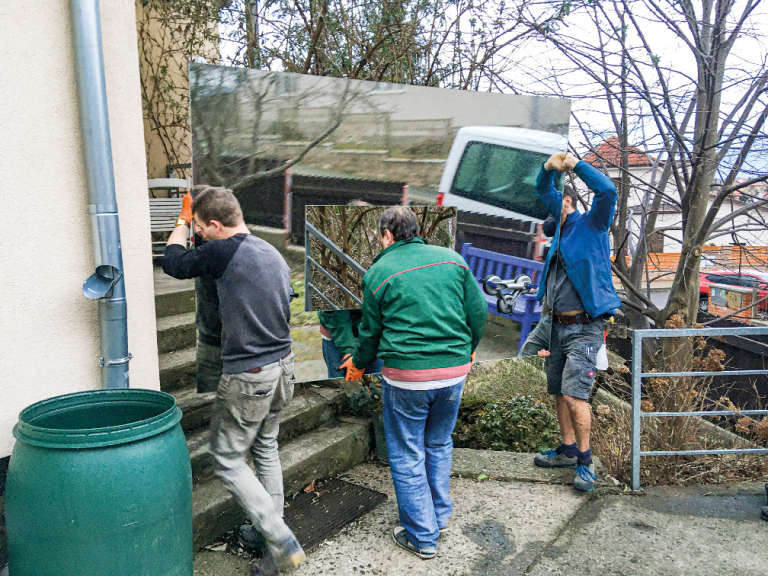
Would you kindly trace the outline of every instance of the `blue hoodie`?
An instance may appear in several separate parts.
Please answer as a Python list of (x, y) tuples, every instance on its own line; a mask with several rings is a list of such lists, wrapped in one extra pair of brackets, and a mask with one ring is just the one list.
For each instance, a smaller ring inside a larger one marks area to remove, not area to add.
[[(591, 209), (584, 213), (577, 211), (567, 215), (568, 226), (561, 232), (560, 216), (562, 205), (562, 193), (555, 188), (554, 182), (557, 171), (548, 171), (542, 167), (537, 177), (535, 188), (536, 194), (557, 221), (557, 228), (545, 264), (542, 279), (546, 279), (552, 257), (559, 248), (566, 271), (582, 301), (586, 312), (593, 319), (607, 313), (612, 314), (621, 304), (613, 286), (611, 269), (609, 231), (618, 198), (616, 188), (610, 179), (601, 172), (587, 163), (580, 161), (573, 170), (594, 193)], [(541, 281), (536, 298), (543, 301), (546, 290), (546, 281)]]

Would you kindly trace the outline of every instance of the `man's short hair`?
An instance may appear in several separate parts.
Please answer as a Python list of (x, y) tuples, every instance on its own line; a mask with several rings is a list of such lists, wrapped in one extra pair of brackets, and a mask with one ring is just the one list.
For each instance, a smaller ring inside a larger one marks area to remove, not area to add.
[(216, 220), (226, 227), (234, 227), (243, 222), (243, 214), (239, 203), (233, 192), (230, 189), (210, 187), (199, 193), (193, 202), (192, 209), (193, 214), (200, 218), (206, 225), (210, 224), (212, 220)]
[(394, 206), (384, 211), (379, 218), (379, 233), (383, 237), (387, 229), (391, 232), (395, 241), (405, 240), (409, 241), (417, 236), (419, 227), (417, 218), (415, 213), (407, 207), (399, 206)]
[(563, 199), (570, 197), (572, 201), (573, 208), (578, 208), (579, 197), (574, 188), (567, 184), (564, 187), (563, 195)]
[(199, 184), (194, 186), (190, 189), (190, 193), (194, 201), (201, 193), (213, 187), (207, 184)]

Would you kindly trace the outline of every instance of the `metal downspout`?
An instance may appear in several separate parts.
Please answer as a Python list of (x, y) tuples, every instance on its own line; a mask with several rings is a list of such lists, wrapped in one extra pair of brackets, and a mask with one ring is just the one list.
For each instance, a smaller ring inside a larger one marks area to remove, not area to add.
[(98, 299), (98, 312), (101, 356), (100, 360), (102, 388), (127, 388), (129, 384), (129, 359), (127, 333), (127, 312), (120, 238), (111, 148), (98, 0), (71, 0), (71, 13), (79, 108), (93, 248), (96, 271), (83, 283), (83, 293), (90, 299)]

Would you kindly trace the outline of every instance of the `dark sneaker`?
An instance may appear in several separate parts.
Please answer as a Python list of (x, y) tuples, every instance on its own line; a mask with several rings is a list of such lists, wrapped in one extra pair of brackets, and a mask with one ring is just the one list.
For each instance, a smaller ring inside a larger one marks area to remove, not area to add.
[(439, 537), (441, 537), (450, 532), (451, 531), (451, 527), (448, 525), (444, 526), (446, 527), (440, 528), (439, 529)]
[(243, 524), (238, 529), (236, 533), (239, 544), (245, 548), (253, 551), (266, 550), (267, 546), (266, 541), (261, 533), (250, 524)]
[(392, 536), (395, 543), (399, 546), (414, 554), (424, 560), (431, 559), (436, 556), (436, 549), (431, 547), (420, 549), (413, 545), (407, 538), (405, 529), (401, 526), (393, 528)]
[(596, 482), (596, 477), (594, 473), (594, 464), (590, 463), (589, 465), (577, 465), (573, 478), (573, 487), (578, 490), (588, 492), (594, 490)]
[(762, 507), (761, 512), (761, 518), (766, 521), (768, 521), (768, 506), (764, 506), (766, 507)]
[(573, 468), (577, 465), (578, 459), (577, 457), (569, 457), (561, 453), (557, 453), (556, 449), (552, 449), (544, 451), (540, 454), (535, 456), (534, 463), (536, 466), (549, 468), (556, 467)]
[(287, 572), (292, 570), (297, 567), (306, 559), (306, 555), (298, 541), (293, 536), (290, 541), (284, 543), (282, 550), (277, 557), (267, 550), (262, 559), (256, 559), (251, 562), (251, 576), (276, 576), (280, 571)]

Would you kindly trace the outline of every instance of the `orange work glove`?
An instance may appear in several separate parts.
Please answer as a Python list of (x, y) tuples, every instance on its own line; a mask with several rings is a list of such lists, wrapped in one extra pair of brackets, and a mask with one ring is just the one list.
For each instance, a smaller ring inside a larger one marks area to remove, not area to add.
[(182, 197), (182, 209), (180, 214), (179, 219), (185, 220), (190, 226), (193, 219), (193, 215), (192, 210), (193, 199), (189, 191)]
[(342, 358), (343, 362), (338, 368), (340, 370), (346, 370), (345, 381), (353, 381), (360, 380), (364, 373), (364, 369), (360, 369), (354, 366), (352, 354), (347, 354)]

